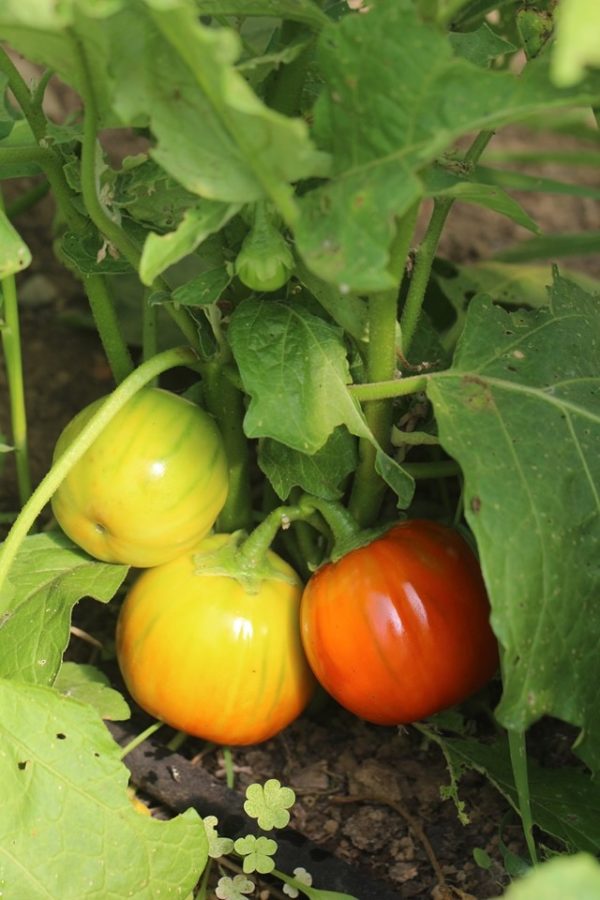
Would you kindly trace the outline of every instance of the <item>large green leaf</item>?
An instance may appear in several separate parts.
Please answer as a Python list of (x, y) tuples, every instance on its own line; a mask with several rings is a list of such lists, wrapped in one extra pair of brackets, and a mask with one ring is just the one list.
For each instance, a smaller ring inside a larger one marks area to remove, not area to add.
[(247, 299), (239, 305), (232, 316), (228, 332), (231, 345), (250, 403), (243, 423), (248, 437), (269, 437), (300, 453), (311, 455), (319, 451), (337, 426), (344, 424), (350, 433), (369, 440), (377, 449), (377, 470), (398, 495), (399, 506), (406, 507), (412, 498), (414, 482), (405, 470), (379, 448), (365, 421), (361, 410), (347, 390), (351, 377), (341, 330), (293, 302), (281, 302), (268, 299)]
[(534, 60), (519, 77), (509, 72), (487, 71), (455, 55), (448, 39), (434, 27), (418, 20), (412, 0), (373, 0), (369, 14), (349, 16), (323, 29), (319, 41), (318, 60), (326, 85), (315, 107), (315, 133), (322, 147), (332, 154), (334, 178), (307, 193), (302, 200), (302, 217), (296, 228), (299, 251), (310, 268), (326, 280), (360, 291), (381, 290), (393, 284), (387, 269), (388, 249), (393, 233), (393, 217), (401, 215), (423, 193), (417, 175), (422, 168), (450, 147), (459, 136), (483, 128), (493, 128), (558, 106), (595, 103), (600, 97), (600, 78), (594, 77), (569, 91), (557, 89), (551, 84), (545, 59)]
[[(528, 762), (528, 780), (533, 821), (545, 832), (565, 842), (569, 847), (594, 853), (600, 852), (600, 787), (591, 778), (589, 774), (572, 767), (550, 768), (542, 767), (530, 758)], [(474, 769), (484, 774), (509, 801), (518, 813), (519, 804), (507, 741), (503, 740), (488, 744), (472, 739), (444, 737), (435, 737), (436, 741), (442, 746), (454, 783), (465, 769)]]
[(162, 822), (136, 812), (127, 795), (128, 771), (120, 760), (120, 748), (114, 743), (98, 715), (91, 707), (65, 697), (50, 688), (0, 680), (0, 778), (2, 785), (2, 803), (0, 807), (0, 882), (5, 900), (47, 900), (54, 897), (63, 900), (120, 900), (124, 897), (187, 897), (202, 871), (207, 860), (207, 844), (203, 822), (192, 809), (172, 821)]
[(552, 49), (552, 77), (557, 85), (566, 86), (575, 84), (584, 77), (586, 66), (600, 67), (600, 4), (595, 0), (561, 0), (556, 15), (556, 40)]
[(511, 883), (503, 896), (505, 900), (568, 900), (596, 900), (600, 895), (600, 863), (590, 854), (581, 853), (568, 857), (554, 857), (538, 866), (525, 876)]
[(196, 0), (197, 11), (202, 14), (222, 15), (263, 16), (276, 17), (299, 22), (317, 28), (321, 27), (329, 21), (327, 17), (313, 0)]
[(508, 313), (485, 298), (476, 298), (469, 307), (464, 332), (451, 369), (432, 376), (428, 392), (435, 409), (442, 445), (460, 464), (464, 472), (466, 515), (477, 541), (492, 606), (493, 627), (503, 647), (504, 694), (497, 715), (508, 728), (523, 729), (545, 713), (583, 727), (585, 739), (579, 751), (593, 768), (600, 767), (600, 722), (597, 712), (597, 685), (600, 678), (600, 608), (597, 601), (600, 582), (600, 453), (600, 303), (581, 289), (556, 276), (547, 307), (528, 312)]
[(332, 433), (322, 448), (312, 455), (301, 453), (271, 439), (262, 440), (259, 450), (258, 459), (259, 466), (267, 476), (275, 491), (282, 500), (287, 499), (293, 487), (298, 487), (312, 495), (326, 499), (339, 499), (343, 493), (343, 481), (356, 468), (357, 460), (356, 442), (346, 429), (338, 427)]
[(68, 643), (72, 608), (84, 595), (105, 602), (112, 598), (126, 575), (129, 567), (98, 562), (79, 550), (63, 534), (49, 533), (29, 536), (24, 542), (10, 571), (10, 585), (14, 587), (0, 607), (0, 677), (43, 684), (52, 684), (61, 664), (62, 655)]

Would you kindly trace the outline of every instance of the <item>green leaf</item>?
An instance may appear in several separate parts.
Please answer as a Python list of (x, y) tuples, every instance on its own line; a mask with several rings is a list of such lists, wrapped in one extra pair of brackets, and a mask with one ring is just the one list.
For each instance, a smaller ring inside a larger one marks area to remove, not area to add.
[(315, 28), (319, 28), (328, 23), (329, 19), (319, 8), (313, 0), (197, 0), (196, 4), (199, 14), (224, 15), (260, 16), (276, 17), (305, 24)]
[(244, 804), (244, 810), (248, 816), (257, 820), (259, 827), (263, 830), (270, 830), (274, 828), (284, 828), (289, 824), (290, 818), (289, 809), (295, 802), (295, 795), (293, 790), (287, 787), (283, 787), (278, 779), (268, 779), (264, 785), (252, 784), (246, 789), (246, 800)]
[(235, 852), (243, 857), (243, 870), (245, 874), (256, 872), (263, 874), (267, 874), (273, 870), (275, 865), (272, 855), (277, 851), (277, 843), (273, 840), (263, 836), (257, 837), (253, 835), (249, 835), (243, 838), (239, 838), (235, 841), (234, 846)]
[(472, 63), (481, 67), (488, 67), (495, 58), (516, 52), (518, 48), (500, 36), (485, 22), (475, 30), (467, 32), (450, 32), (449, 37), (450, 43), (456, 55), (462, 57)]
[[(569, 847), (596, 853), (600, 852), (600, 786), (586, 773), (577, 769), (564, 766), (558, 769), (544, 768), (530, 758), (528, 762), (529, 789), (533, 821), (545, 832), (566, 843)], [(485, 775), (508, 800), (518, 813), (518, 796), (514, 781), (508, 744), (504, 739), (493, 744), (486, 744), (478, 740), (435, 736), (435, 740), (442, 746), (454, 778), (460, 777), (465, 768), (475, 770)]]
[(358, 342), (364, 342), (368, 335), (367, 318), (367, 304), (356, 294), (342, 294), (337, 287), (322, 280), (308, 269), (301, 260), (297, 259), (295, 275), (333, 320), (338, 325)]
[(288, 183), (322, 172), (326, 158), (314, 149), (304, 120), (288, 118), (265, 106), (234, 67), (240, 52), (240, 39), (233, 30), (209, 28), (200, 24), (195, 6), (182, 0), (180, 4), (169, 4), (169, 9), (152, 8), (139, 18), (133, 31), (114, 36), (113, 65), (119, 85), (116, 108), (125, 122), (148, 120), (158, 141), (151, 154), (170, 174), (190, 191), (206, 198), (231, 203), (251, 202), (269, 194), (283, 196), (290, 202)]
[(388, 270), (388, 249), (394, 233), (393, 224), (423, 193), (417, 173), (467, 133), (529, 118), (532, 114), (571, 104), (596, 103), (600, 97), (600, 78), (594, 76), (571, 91), (560, 91), (551, 84), (545, 58), (534, 60), (518, 77), (511, 72), (487, 71), (455, 55), (447, 37), (417, 18), (412, 0), (375, 0), (368, 15), (349, 15), (325, 28), (320, 35), (317, 61), (326, 84), (315, 107), (315, 135), (320, 145), (331, 154), (333, 179), (306, 193), (301, 200), (301, 219), (294, 227), (299, 252), (309, 268), (325, 280), (351, 291), (379, 291), (396, 284)]
[(143, 156), (126, 158), (123, 162), (123, 169), (117, 176), (112, 190), (111, 203), (114, 207), (125, 210), (127, 214), (138, 221), (148, 224), (155, 229), (171, 230), (178, 225), (187, 209), (197, 204), (197, 198), (164, 172), (155, 162)]
[(111, 687), (108, 677), (100, 670), (94, 666), (86, 664), (78, 664), (74, 662), (64, 662), (54, 682), (54, 688), (63, 695), (92, 706), (102, 718), (116, 721), (128, 719), (131, 714), (129, 707), (121, 693)]
[(222, 876), (219, 880), (215, 890), (215, 894), (218, 900), (247, 900), (247, 895), (253, 893), (255, 888), (255, 884), (243, 875), (239, 874), (232, 878), (228, 876)]
[(12, 595), (7, 603), (0, 606), (0, 677), (17, 678), (22, 681), (52, 685), (60, 666), (62, 655), (68, 643), (72, 606), (85, 595), (105, 603), (111, 599), (122, 582), (128, 570), (126, 566), (101, 563), (86, 555), (61, 534), (48, 533), (30, 536), (25, 539), (9, 574)]
[(228, 838), (224, 838), (219, 835), (216, 829), (219, 820), (214, 816), (207, 816), (203, 819), (208, 845), (208, 856), (212, 859), (217, 859), (232, 852), (234, 843), (232, 839)]
[(137, 813), (127, 796), (128, 771), (120, 760), (120, 750), (93, 709), (64, 697), (50, 688), (0, 680), (0, 705), (2, 809), (0, 816), (0, 879), (6, 900), (45, 900), (49, 897), (78, 900), (82, 897), (115, 900), (128, 896), (185, 897), (195, 884), (207, 861), (206, 840), (202, 823), (194, 809), (166, 823)]
[(570, 857), (556, 857), (544, 862), (518, 881), (511, 883), (503, 896), (507, 900), (568, 900), (596, 900), (600, 894), (600, 863), (590, 855), (581, 853)]
[(252, 298), (241, 303), (232, 315), (228, 335), (245, 389), (251, 398), (244, 422), (246, 434), (250, 437), (270, 437), (302, 453), (312, 454), (321, 449), (336, 426), (345, 424), (351, 433), (366, 437), (370, 434), (359, 407), (345, 389), (351, 378), (341, 331), (298, 305), (271, 300)]
[(600, 657), (596, 651), (600, 635), (600, 609), (596, 601), (600, 572), (597, 545), (600, 539), (600, 458), (596, 449), (600, 440), (600, 308), (598, 301), (574, 285), (556, 277), (545, 309), (509, 313), (481, 297), (471, 301), (464, 330), (451, 370), (433, 375), (427, 392), (434, 406), (442, 445), (464, 470), (466, 518), (476, 538), (492, 608), (492, 625), (504, 649), (504, 694), (497, 714), (505, 726), (521, 731), (542, 715), (553, 715), (584, 728), (585, 739), (579, 751), (593, 769), (600, 767), (600, 738), (596, 690), (600, 675)]
[(90, 223), (80, 232), (67, 231), (60, 240), (60, 250), (65, 259), (74, 266), (77, 271), (86, 274), (96, 274), (117, 275), (131, 273), (132, 268), (128, 261), (119, 255), (117, 251), (106, 242), (94, 226)]
[(171, 299), (175, 302), (187, 306), (196, 306), (209, 305), (218, 301), (232, 279), (224, 263), (206, 270), (175, 290)]
[(583, 78), (587, 66), (600, 66), (600, 7), (595, 0), (562, 0), (556, 12), (556, 38), (552, 50), (552, 77), (555, 84), (562, 87), (567, 87), (578, 83)]
[(528, 215), (521, 205), (503, 190), (491, 184), (480, 183), (455, 176), (447, 170), (439, 166), (435, 166), (428, 171), (424, 180), (426, 195), (434, 197), (441, 196), (453, 198), (459, 201), (476, 204), (492, 210), (510, 219), (525, 228), (535, 233), (539, 233), (540, 229), (536, 222)]
[(357, 462), (357, 448), (355, 439), (344, 428), (336, 427), (321, 449), (310, 455), (292, 449), (274, 440), (266, 439), (260, 442), (258, 457), (258, 464), (269, 480), (278, 496), (283, 500), (287, 499), (293, 487), (298, 486), (305, 492), (324, 499), (340, 499), (343, 493), (343, 482), (348, 475), (355, 470)]
[(239, 210), (239, 205), (216, 202), (206, 200), (198, 202), (186, 211), (177, 229), (166, 234), (151, 233), (147, 236), (143, 249), (140, 264), (140, 278), (143, 284), (150, 285), (165, 270), (191, 253), (210, 235), (220, 230)]
[(0, 209), (0, 279), (16, 274), (31, 264), (31, 252), (4, 212)]

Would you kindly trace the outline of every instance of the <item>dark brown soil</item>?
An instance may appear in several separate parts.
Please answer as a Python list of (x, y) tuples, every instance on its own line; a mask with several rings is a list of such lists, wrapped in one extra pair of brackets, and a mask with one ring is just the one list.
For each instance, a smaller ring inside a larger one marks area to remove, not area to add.
[[(459, 823), (453, 804), (440, 798), (440, 787), (449, 781), (440, 750), (425, 743), (417, 730), (373, 727), (330, 705), (313, 715), (303, 717), (278, 737), (260, 746), (232, 751), (238, 789), (273, 776), (294, 788), (298, 797), (291, 824), (321, 846), (391, 884), (400, 898), (458, 896), (482, 899), (499, 895), (508, 880), (499, 848), (500, 837), (515, 853), (525, 853), (514, 815), (500, 828), (510, 807), (482, 777), (470, 773), (463, 778), (461, 794), (471, 821), (466, 827)], [(110, 372), (94, 332), (71, 324), (73, 317), (86, 313), (80, 286), (53, 258), (51, 230), (52, 206), (47, 199), (17, 222), (33, 254), (33, 265), (19, 278), (23, 294), (22, 329), (33, 477), (36, 483), (47, 470), (56, 438), (64, 425), (81, 407), (112, 388)], [(457, 205), (451, 214), (441, 250), (456, 262), (485, 258), (527, 234), (509, 222), (478, 207)], [(547, 231), (576, 231), (600, 227), (599, 205), (586, 200), (521, 194), (521, 202)], [(15, 472), (9, 457), (0, 484), (0, 512), (16, 508)], [(209, 747), (196, 762), (220, 778), (226, 777), (221, 750)], [(0, 368), (0, 431), (9, 436), (8, 407), (5, 372)], [(538, 139), (516, 129), (502, 137), (503, 144), (531, 147)], [(568, 265), (600, 278), (600, 258), (568, 261)], [(479, 867), (472, 856), (475, 848), (485, 849), (492, 861), (488, 870)], [(574, 177), (555, 166), (537, 170), (551, 177)], [(83, 603), (79, 615), (92, 631), (97, 623)], [(202, 748), (191, 740), (181, 751), (194, 758)], [(23, 182), (9, 186), (7, 201), (24, 189)], [(599, 173), (581, 172), (581, 178), (600, 185)], [(454, 893), (444, 893), (440, 884), (440, 872)], [(561, 146), (570, 147), (570, 139), (560, 139)]]

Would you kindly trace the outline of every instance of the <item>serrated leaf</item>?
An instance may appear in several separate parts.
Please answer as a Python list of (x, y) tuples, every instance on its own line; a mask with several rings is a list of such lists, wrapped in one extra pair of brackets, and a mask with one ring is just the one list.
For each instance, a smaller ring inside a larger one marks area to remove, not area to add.
[(31, 264), (31, 252), (4, 212), (0, 208), (0, 279), (16, 274)]
[(295, 795), (293, 790), (288, 787), (283, 787), (278, 779), (268, 779), (264, 785), (252, 784), (246, 789), (246, 800), (244, 804), (244, 810), (249, 817), (256, 819), (260, 828), (267, 831), (276, 828), (283, 828), (288, 825), (290, 818), (289, 809), (295, 802)]
[(511, 883), (503, 895), (504, 900), (541, 900), (566, 900), (570, 898), (578, 900), (595, 900), (600, 894), (600, 864), (592, 855), (582, 853), (567, 857), (554, 857), (542, 863), (524, 877)]
[(68, 643), (72, 607), (85, 595), (105, 603), (112, 598), (126, 575), (129, 567), (98, 562), (85, 554), (60, 533), (48, 533), (27, 536), (10, 570), (8, 586), (12, 593), (1, 607), (0, 626), (0, 677), (13, 678), (33, 683), (52, 684), (60, 666), (63, 653)]
[(433, 375), (427, 392), (434, 406), (441, 444), (460, 464), (464, 474), (466, 516), (476, 538), (491, 603), (493, 628), (504, 648), (503, 667), (504, 694), (497, 715), (506, 726), (521, 731), (542, 715), (552, 715), (584, 728), (585, 739), (579, 751), (593, 769), (600, 767), (600, 738), (596, 690), (600, 675), (600, 609), (597, 603), (600, 569), (598, 546), (600, 539), (600, 307), (597, 300), (576, 286), (556, 277), (545, 309), (508, 313), (485, 298), (475, 298), (468, 310), (465, 329), (451, 370)]
[(395, 284), (388, 270), (388, 248), (393, 237), (393, 218), (401, 215), (423, 194), (417, 173), (454, 144), (458, 137), (481, 128), (491, 128), (559, 106), (594, 103), (600, 98), (600, 78), (594, 77), (571, 91), (559, 91), (550, 83), (545, 59), (534, 60), (518, 77), (511, 72), (487, 71), (455, 56), (448, 40), (437, 28), (419, 21), (412, 0), (374, 0), (368, 15), (349, 15), (323, 29), (319, 41), (318, 62), (326, 84), (315, 107), (315, 137), (331, 155), (333, 179), (302, 196), (300, 220), (295, 226), (298, 249), (309, 268), (325, 280), (352, 290), (368, 292), (387, 289)]
[(129, 707), (122, 694), (111, 687), (108, 677), (99, 669), (93, 665), (83, 664), (68, 661), (63, 663), (53, 685), (57, 691), (67, 697), (91, 705), (102, 718), (117, 721), (128, 719), (131, 714)]
[(149, 233), (143, 248), (139, 272), (143, 284), (149, 285), (166, 269), (190, 254), (208, 237), (222, 228), (240, 210), (238, 205), (205, 200), (198, 202), (184, 213), (182, 220), (176, 230), (163, 234)]
[(0, 680), (0, 730), (2, 734), (0, 761), (2, 800), (0, 808), (0, 881), (5, 900), (35, 900), (43, 898), (117, 900), (125, 896), (184, 897), (193, 887), (207, 862), (206, 840), (201, 820), (193, 809), (166, 823), (137, 813), (127, 795), (128, 771), (120, 760), (120, 748), (114, 743), (101, 720), (93, 710), (64, 697), (50, 688)]
[[(528, 763), (528, 780), (533, 821), (545, 832), (565, 842), (569, 847), (596, 853), (600, 852), (600, 788), (587, 773), (565, 766), (558, 769), (544, 768), (529, 758)], [(465, 768), (475, 769), (486, 776), (507, 799), (518, 812), (518, 800), (507, 741), (503, 740), (490, 744), (471, 739), (444, 737), (434, 739), (441, 744), (454, 777), (458, 777)]]
[(335, 428), (321, 449), (310, 455), (299, 452), (271, 439), (261, 440), (258, 456), (258, 464), (269, 480), (280, 499), (285, 500), (289, 495), (293, 487), (299, 487), (305, 492), (324, 499), (339, 499), (343, 493), (343, 481), (357, 466), (357, 448), (355, 439), (344, 428)]

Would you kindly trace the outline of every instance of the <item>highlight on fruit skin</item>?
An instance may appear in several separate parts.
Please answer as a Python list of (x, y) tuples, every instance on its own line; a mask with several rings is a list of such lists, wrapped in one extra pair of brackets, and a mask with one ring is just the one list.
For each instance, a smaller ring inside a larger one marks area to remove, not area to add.
[[(266, 555), (277, 576), (262, 579), (255, 593), (229, 575), (197, 574), (193, 551), (141, 574), (129, 592), (120, 611), (116, 634), (117, 657), (123, 678), (132, 697), (147, 713), (190, 735), (226, 745), (247, 745), (266, 741), (294, 721), (308, 704), (317, 686), (302, 648), (298, 624), (302, 585), (294, 570), (271, 550)], [(197, 550), (208, 553), (223, 546), (231, 536), (219, 534), (205, 539)]]
[[(114, 417), (92, 445), (70, 471), (52, 498), (53, 513), (59, 525), (72, 540), (97, 559), (140, 567), (159, 565), (184, 553), (209, 533), (226, 501), (228, 486), (228, 468), (221, 434), (210, 415), (186, 399), (159, 388), (144, 388), (134, 395)], [(74, 440), (106, 398), (101, 398), (84, 408), (64, 429), (57, 442), (54, 453), (55, 461)]]

